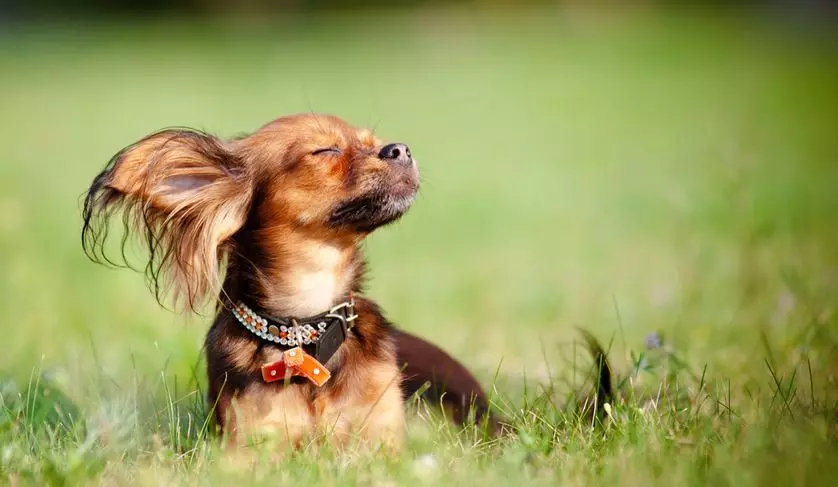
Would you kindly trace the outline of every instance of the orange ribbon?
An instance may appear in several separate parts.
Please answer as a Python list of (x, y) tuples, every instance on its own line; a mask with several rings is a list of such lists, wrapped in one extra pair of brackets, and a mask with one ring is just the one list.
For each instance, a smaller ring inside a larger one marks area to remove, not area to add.
[(275, 362), (263, 365), (261, 369), (262, 371), (263, 380), (268, 383), (296, 376), (301, 376), (306, 378), (319, 387), (327, 382), (331, 376), (330, 372), (317, 360), (299, 347), (295, 347), (284, 352), (281, 359)]

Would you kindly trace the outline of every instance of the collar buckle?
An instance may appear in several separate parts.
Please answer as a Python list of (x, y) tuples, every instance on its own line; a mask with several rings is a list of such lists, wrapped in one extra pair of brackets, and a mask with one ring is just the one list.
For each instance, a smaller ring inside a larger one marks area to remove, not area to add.
[(344, 333), (348, 332), (353, 326), (353, 321), (359, 316), (355, 313), (354, 304), (354, 296), (350, 296), (350, 299), (331, 308), (325, 316), (327, 318), (333, 318), (339, 320), (343, 329)]

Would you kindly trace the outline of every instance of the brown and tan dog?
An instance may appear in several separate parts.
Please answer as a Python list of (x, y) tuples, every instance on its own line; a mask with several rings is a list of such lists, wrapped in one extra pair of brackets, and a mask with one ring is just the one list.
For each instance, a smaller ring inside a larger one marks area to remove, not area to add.
[(275, 432), (293, 444), (323, 432), (338, 445), (352, 436), (398, 449), (404, 433), (404, 397), (430, 384), (425, 393), (451, 407), (458, 422), (466, 421), (472, 405), (479, 421), (488, 411), (487, 399), (474, 377), (460, 364), (436, 346), (393, 328), (373, 301), (361, 295), (365, 262), (359, 245), (370, 232), (400, 218), (412, 204), (420, 184), (418, 169), (406, 144), (385, 144), (368, 130), (356, 128), (333, 116), (305, 114), (279, 118), (247, 136), (226, 141), (195, 130), (175, 129), (160, 131), (122, 150), (94, 180), (85, 199), (83, 245), (93, 260), (109, 262), (103, 251), (110, 216), (121, 209), (126, 227), (143, 236), (150, 252), (147, 275), (158, 300), (170, 292), (176, 301), (192, 311), (218, 295), (217, 315), (206, 338), (210, 404), (220, 429), (236, 441), (255, 433)]

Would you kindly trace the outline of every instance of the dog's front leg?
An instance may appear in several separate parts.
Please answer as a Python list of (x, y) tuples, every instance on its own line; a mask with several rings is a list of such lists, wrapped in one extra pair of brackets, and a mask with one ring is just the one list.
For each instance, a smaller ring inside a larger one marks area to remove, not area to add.
[(356, 440), (366, 447), (376, 447), (380, 445), (395, 453), (401, 450), (404, 441), (405, 425), (404, 402), (401, 393), (401, 373), (394, 363), (375, 363), (361, 367), (339, 387), (330, 391), (325, 391), (315, 402), (318, 426), (330, 442), (337, 446), (346, 446)]
[(234, 399), (232, 405), (234, 414), (230, 415), (224, 430), (230, 432), (232, 442), (238, 446), (255, 445), (269, 443), (280, 451), (296, 448), (312, 436), (315, 429), (314, 415), (310, 406), (310, 385), (254, 384)]

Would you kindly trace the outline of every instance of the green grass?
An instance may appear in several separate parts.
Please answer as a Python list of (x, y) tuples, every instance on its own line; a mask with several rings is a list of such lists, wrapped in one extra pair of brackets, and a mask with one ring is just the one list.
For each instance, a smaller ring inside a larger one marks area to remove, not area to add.
[[(698, 485), (834, 485), (838, 434), (835, 382), (838, 369), (838, 225), (838, 56), (818, 32), (792, 30), (764, 21), (679, 15), (617, 18), (534, 14), (471, 17), (454, 11), (300, 21), (49, 25), (10, 29), (0, 35), (0, 226), (2, 341), (0, 348), (0, 484), (182, 484), (413, 485), (693, 484)], [(413, 404), (406, 451), (399, 458), (310, 450), (278, 461), (261, 448), (255, 468), (231, 466), (207, 429), (200, 347), (208, 318), (176, 316), (158, 307), (135, 272), (111, 271), (87, 262), (80, 248), (79, 196), (113, 153), (147, 133), (169, 125), (186, 125), (228, 135), (250, 130), (278, 115), (309, 110), (332, 112), (361, 125), (373, 125), (384, 139), (409, 142), (425, 176), (421, 197), (404, 220), (370, 238), (371, 291), (398, 325), (435, 341), (474, 369), (517, 430), (511, 438), (486, 443), (476, 431), (456, 431), (430, 409)], [(562, 406), (569, 394), (583, 387), (586, 369), (571, 346), (580, 325), (607, 342), (622, 384), (605, 428), (595, 428)], [(644, 336), (661, 332), (665, 348), (645, 351)]]

